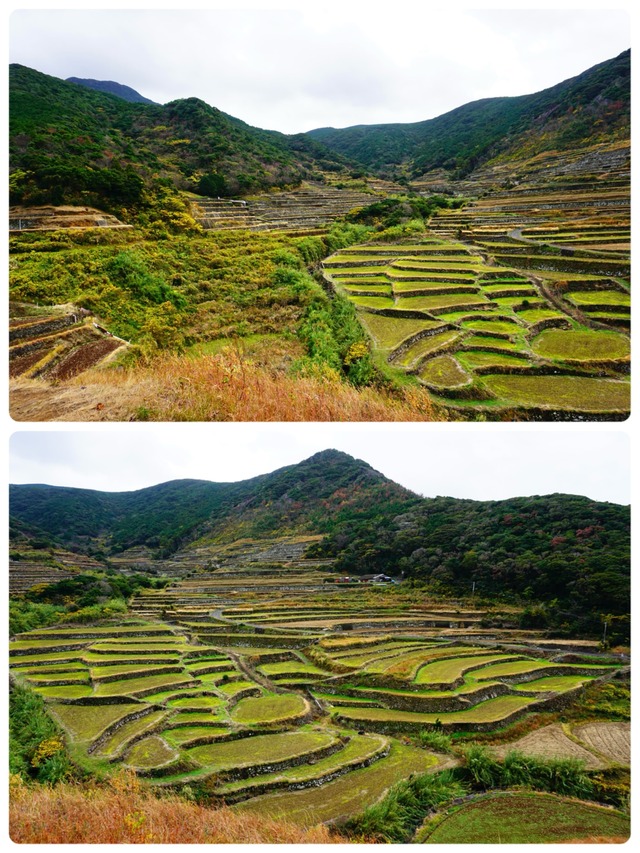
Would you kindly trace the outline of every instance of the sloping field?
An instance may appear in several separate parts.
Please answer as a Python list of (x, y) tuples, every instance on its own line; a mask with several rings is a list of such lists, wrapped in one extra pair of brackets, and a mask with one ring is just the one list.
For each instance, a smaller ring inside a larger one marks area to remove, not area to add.
[(573, 733), (586, 747), (618, 764), (625, 765), (630, 764), (630, 734), (630, 724), (625, 722), (597, 722), (575, 727)]
[(428, 828), (421, 837), (424, 844), (501, 844), (625, 842), (628, 838), (630, 829), (628, 816), (614, 810), (548, 794), (510, 792), (502, 795), (498, 794), (488, 795), (454, 809), (429, 832)]
[(320, 822), (337, 821), (358, 813), (378, 800), (391, 786), (411, 773), (433, 771), (439, 767), (438, 759), (425, 751), (395, 743), (389, 755), (366, 768), (357, 770), (322, 787), (297, 792), (270, 794), (254, 798), (235, 807), (239, 812), (274, 817), (284, 817), (303, 826), (312, 826)]
[[(362, 592), (322, 588), (322, 592), (294, 597), (295, 583), (284, 591), (280, 576), (263, 577), (259, 586), (249, 584), (233, 598), (212, 580), (176, 582), (162, 592), (161, 609), (173, 615), (184, 611), (189, 617), (174, 625), (137, 618), (100, 624), (39, 629), (15, 637), (10, 646), (11, 677), (30, 686), (42, 696), (82, 762), (129, 767), (154, 788), (176, 788), (202, 782), (216, 797), (254, 814), (282, 815), (303, 825), (344, 818), (377, 801), (395, 783), (413, 773), (436, 770), (450, 760), (402, 741), (435, 727), (446, 732), (491, 730), (545, 707), (545, 699), (571, 695), (571, 689), (612, 669), (607, 667), (564, 664), (522, 652), (508, 652), (488, 641), (464, 642), (465, 633), (476, 632), (484, 611), (456, 606), (397, 605), (387, 596), (379, 607), (363, 603)], [(581, 746), (566, 737), (568, 743), (598, 759), (603, 748), (587, 744), (605, 735), (597, 729), (584, 729)]]
[(599, 759), (595, 754), (568, 737), (560, 724), (552, 724), (529, 734), (516, 741), (491, 748), (492, 753), (500, 758), (504, 758), (506, 754), (512, 750), (516, 750), (525, 754), (543, 758), (573, 758), (583, 761), (587, 768), (593, 770), (605, 767), (606, 763)]
[[(629, 360), (629, 203), (628, 166), (598, 177), (561, 183), (550, 169), (547, 187), (533, 163), (521, 165), (522, 172), (535, 174), (535, 191), (521, 174), (513, 190), (487, 193), (461, 209), (437, 211), (426, 238), (406, 243), (360, 246), (344, 249), (324, 262), (325, 279), (354, 302), (360, 319), (374, 346), (397, 369), (414, 374), (441, 404), (462, 413), (480, 410), (499, 418), (501, 411), (521, 411), (541, 419), (572, 415), (618, 419), (629, 412), (628, 364)], [(356, 280), (369, 276), (384, 287), (384, 299), (357, 289)], [(492, 365), (508, 380), (527, 380), (526, 391), (491, 374)], [(502, 353), (519, 356), (518, 361), (495, 358)], [(426, 324), (438, 320), (444, 325), (435, 331)]]

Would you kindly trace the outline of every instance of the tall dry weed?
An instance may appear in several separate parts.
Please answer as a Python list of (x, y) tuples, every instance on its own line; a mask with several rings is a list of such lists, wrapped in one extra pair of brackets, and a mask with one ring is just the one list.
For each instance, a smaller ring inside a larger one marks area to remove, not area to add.
[(68, 383), (55, 386), (32, 380), (19, 380), (13, 385), (11, 413), (16, 420), (70, 420), (235, 421), (427, 421), (439, 419), (427, 393), (418, 388), (388, 391), (371, 388), (357, 389), (331, 377), (297, 377), (259, 365), (236, 352), (226, 350), (220, 354), (194, 358), (172, 355), (160, 357), (149, 365), (117, 370), (93, 370)]
[(324, 825), (305, 829), (286, 823), (256, 816), (240, 815), (227, 808), (213, 809), (185, 802), (174, 796), (157, 798), (126, 782), (107, 788), (84, 788), (78, 785), (62, 784), (55, 787), (30, 787), (13, 779), (11, 786), (10, 809), (10, 836), (14, 843), (51, 844), (113, 844), (130, 843), (184, 844), (264, 843), (309, 844), (343, 843), (348, 839), (332, 834)]

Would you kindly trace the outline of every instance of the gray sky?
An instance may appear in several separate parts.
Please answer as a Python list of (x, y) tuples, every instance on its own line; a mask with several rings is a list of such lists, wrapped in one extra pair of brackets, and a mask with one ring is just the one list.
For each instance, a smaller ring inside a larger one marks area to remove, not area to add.
[(221, 423), (210, 425), (199, 424), (127, 425), (117, 429), (22, 431), (13, 434), (10, 445), (10, 483), (43, 483), (123, 492), (178, 478), (195, 478), (223, 482), (241, 480), (301, 461), (326, 448), (338, 449), (364, 460), (390, 478), (427, 497), (439, 495), (489, 500), (558, 492), (585, 495), (594, 499), (626, 504), (630, 502), (629, 438), (622, 430), (594, 428), (588, 423), (566, 429), (559, 425), (541, 425), (537, 428), (457, 424), (266, 424)]
[(571, 77), (631, 47), (630, 24), (624, 2), (613, 10), (581, 8), (535, 9), (535, 2), (493, 10), (465, 8), (476, 4), (449, 2), (443, 10), (421, 0), (377, 4), (352, 2), (279, 2), (275, 10), (263, 2), (207, 3), (207, 9), (192, 8), (181, 11), (157, 8), (110, 9), (107, 1), (98, 8), (47, 9), (44, 1), (36, 9), (16, 8), (10, 18), (10, 60), (60, 78), (74, 76), (117, 81), (160, 103), (192, 95), (255, 126), (293, 133), (323, 126), (342, 127), (355, 124), (422, 121), (479, 98), (534, 93)]

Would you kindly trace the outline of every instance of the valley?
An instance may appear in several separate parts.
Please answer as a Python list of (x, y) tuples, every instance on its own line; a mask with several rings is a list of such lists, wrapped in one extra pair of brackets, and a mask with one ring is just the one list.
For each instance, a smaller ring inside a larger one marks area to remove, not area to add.
[[(630, 172), (627, 52), (537, 95), (481, 100), (421, 124), (321, 130), (290, 136), (253, 128), (193, 98), (164, 105), (133, 102), (12, 65), (10, 345), (11, 411), (15, 420), (600, 420), (625, 420), (630, 412)], [(60, 105), (55, 134), (49, 133), (51, 102)], [(116, 160), (99, 156), (110, 145), (119, 152)], [(87, 137), (75, 132), (84, 121)]]
[[(12, 486), (10, 677), (15, 707), (37, 702), (53, 730), (20, 747), (29, 762), (16, 772), (42, 781), (58, 772), (108, 781), (129, 773), (149, 798), (171, 796), (249, 819), (269, 817), (310, 832), (323, 823), (353, 840), (434, 842), (454, 824), (455, 805), (491, 811), (499, 805), (486, 794), (525, 785), (544, 794), (559, 817), (546, 824), (531, 811), (541, 839), (625, 836), (629, 762), (628, 523), (626, 508), (563, 495), (495, 502), (419, 498), (359, 460), (330, 450), (273, 473), (226, 485), (186, 479), (135, 492), (105, 493), (45, 486)], [(392, 803), (412, 796), (419, 805), (397, 824), (387, 818)], [(493, 545), (480, 563), (472, 535)], [(576, 569), (581, 574), (579, 608), (573, 596)], [(562, 828), (564, 813), (576, 821), (568, 836)], [(601, 636), (603, 606), (607, 611), (608, 643)]]

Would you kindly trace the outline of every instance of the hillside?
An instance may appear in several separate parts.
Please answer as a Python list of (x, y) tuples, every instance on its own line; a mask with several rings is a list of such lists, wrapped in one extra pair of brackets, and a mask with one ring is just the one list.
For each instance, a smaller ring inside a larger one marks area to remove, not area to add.
[(11, 517), (24, 524), (36, 525), (41, 533), (50, 536), (55, 541), (82, 549), (95, 548), (98, 543), (109, 553), (114, 554), (137, 545), (158, 549), (167, 554), (203, 535), (229, 540), (241, 528), (244, 535), (281, 535), (301, 531), (319, 533), (331, 530), (335, 517), (346, 519), (353, 513), (374, 521), (392, 508), (397, 512), (407, 509), (417, 502), (416, 496), (388, 480), (365, 463), (337, 451), (324, 451), (299, 464), (237, 483), (214, 483), (197, 480), (178, 480), (133, 492), (111, 493), (43, 485), (11, 486)]
[(225, 196), (298, 183), (313, 170), (326, 165), (339, 170), (342, 157), (332, 154), (316, 141), (301, 135), (293, 136), (257, 129), (192, 97), (161, 105), (128, 102), (116, 95), (103, 93), (15, 64), (10, 67), (10, 162), (12, 203), (32, 204), (89, 204), (108, 211), (122, 213), (122, 209), (148, 207), (152, 201), (148, 194), (157, 195), (168, 188), (196, 191), (204, 195)]
[(69, 77), (66, 82), (74, 83), (98, 91), (117, 96), (128, 102), (152, 104), (157, 103), (143, 96), (135, 90), (130, 87), (114, 81), (102, 81), (89, 78)]
[(468, 594), (473, 586), (481, 596), (498, 597), (511, 593), (533, 603), (556, 601), (584, 614), (605, 611), (620, 615), (628, 611), (629, 561), (629, 507), (596, 502), (584, 497), (560, 494), (494, 501), (476, 501), (443, 497), (422, 499), (384, 477), (364, 462), (337, 451), (324, 451), (300, 463), (238, 483), (179, 480), (132, 492), (112, 493), (38, 485), (11, 486), (10, 501), (16, 539), (24, 538), (30, 525), (38, 528), (38, 535), (80, 551), (116, 558), (128, 549), (150, 549), (164, 559), (180, 551), (178, 566), (202, 563), (220, 553), (220, 548), (252, 538), (271, 542), (284, 541), (297, 534), (320, 537), (307, 551), (308, 557), (334, 561), (336, 569), (344, 574), (391, 573), (450, 594)]
[(388, 171), (401, 165), (413, 178), (433, 169), (444, 168), (461, 178), (483, 163), (497, 157), (529, 156), (548, 150), (567, 150), (617, 138), (628, 138), (630, 115), (630, 50), (615, 58), (599, 64), (577, 76), (538, 93), (516, 97), (488, 98), (463, 105), (441, 116), (421, 122), (406, 124), (361, 125), (342, 129), (322, 128), (308, 132), (310, 136), (338, 153), (355, 160), (376, 171)]

